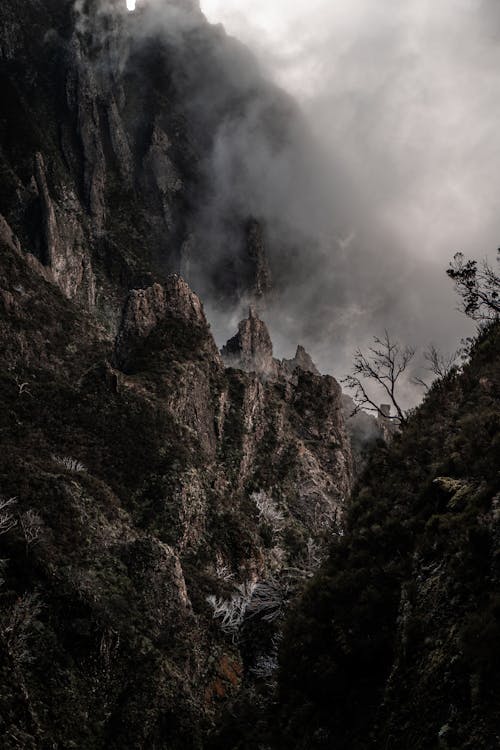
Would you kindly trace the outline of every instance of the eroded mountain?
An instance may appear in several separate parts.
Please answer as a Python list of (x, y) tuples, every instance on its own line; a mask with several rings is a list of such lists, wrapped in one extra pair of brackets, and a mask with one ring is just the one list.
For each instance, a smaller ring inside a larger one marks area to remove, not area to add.
[[(67, 299), (44, 266), (25, 253), (4, 230), (1, 251), (1, 479), (2, 615), (1, 718), (4, 747), (197, 747), (223, 705), (275, 647), (272, 641), (291, 589), (297, 589), (319, 563), (324, 539), (341, 528), (344, 505), (351, 483), (350, 448), (344, 425), (340, 388), (334, 379), (303, 368), (303, 354), (294, 367), (271, 359), (273, 374), (262, 368), (264, 352), (243, 337), (240, 345), (246, 368), (226, 368), (213, 340), (199, 299), (179, 276), (172, 275), (129, 291), (114, 339), (94, 315)], [(247, 608), (254, 624), (271, 612), (272, 630), (256, 645), (242, 647), (240, 632)], [(264, 339), (270, 337), (253, 310), (239, 330), (258, 325)]]

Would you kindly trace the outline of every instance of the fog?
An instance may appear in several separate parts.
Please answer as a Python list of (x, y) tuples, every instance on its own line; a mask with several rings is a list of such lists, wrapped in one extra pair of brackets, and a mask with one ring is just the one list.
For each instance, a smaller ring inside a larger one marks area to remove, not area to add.
[[(386, 329), (404, 344), (422, 348), (431, 343), (452, 352), (474, 326), (457, 311), (458, 301), (445, 271), (455, 252), (492, 259), (500, 238), (500, 173), (496, 165), (500, 141), (500, 6), (493, 0), (320, 0), (201, 0), (201, 9), (214, 27), (205, 29), (197, 0), (141, 0), (131, 17), (130, 32), (149, 45), (152, 35), (162, 35), (173, 50), (181, 76), (178, 83), (192, 140), (197, 144), (206, 191), (196, 196), (198, 209), (192, 220), (193, 240), (183, 252), (182, 273), (201, 295), (219, 346), (232, 334), (250, 299), (244, 294), (229, 307), (220, 290), (232, 287), (245, 265), (232, 260), (245, 255), (240, 228), (251, 215), (263, 224), (275, 289), (262, 314), (270, 326), (277, 356), (292, 356), (298, 342), (306, 347), (321, 370), (342, 378), (349, 370), (354, 349), (366, 346)], [(418, 395), (408, 383), (404, 400), (410, 404)], [(100, 8), (109, 9), (111, 0), (100, 0)]]
[(290, 298), (268, 313), (279, 353), (289, 352), (294, 335), (311, 350), (322, 369), (341, 375), (347, 369), (352, 349), (387, 328), (406, 343), (421, 346), (430, 341), (450, 351), (472, 327), (456, 310), (457, 301), (444, 271), (456, 250), (475, 257), (492, 256), (500, 240), (500, 173), (497, 162), (500, 140), (500, 5), (494, 0), (405, 0), (254, 0), (202, 0), (202, 9), (212, 23), (220, 22), (254, 51), (267, 74), (298, 100), (329, 164), (328, 198), (334, 232), (319, 269), (317, 254), (311, 257), (312, 268), (290, 290)]

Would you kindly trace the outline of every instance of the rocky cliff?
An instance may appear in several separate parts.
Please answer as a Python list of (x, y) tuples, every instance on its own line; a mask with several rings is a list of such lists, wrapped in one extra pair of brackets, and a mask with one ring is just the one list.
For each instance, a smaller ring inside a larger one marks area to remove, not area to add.
[(2, 569), (0, 632), (0, 719), (3, 748), (82, 747), (198, 747), (223, 706), (275, 658), (275, 639), (288, 603), (320, 562), (323, 539), (338, 532), (351, 479), (350, 451), (342, 414), (341, 391), (335, 380), (302, 366), (308, 359), (301, 350), (294, 366), (273, 360), (268, 332), (254, 311), (239, 327), (240, 361), (227, 368), (214, 342), (199, 299), (180, 276), (171, 275), (129, 290), (114, 339), (92, 310), (86, 312), (59, 287), (45, 265), (23, 251), (4, 222), (1, 243), (0, 286), (1, 401), (0, 526)]
[[(272, 283), (266, 222), (245, 180), (246, 166), (241, 162), (241, 126), (247, 122), (276, 159), (301, 124), (289, 100), (263, 80), (249, 54), (218, 27), (208, 26), (196, 1), (142, 2), (131, 15), (120, 0), (5, 0), (0, 9), (0, 76), (3, 100), (0, 121), (0, 561), (0, 730), (2, 748), (199, 748), (228, 702), (276, 669), (277, 645), (286, 608), (321, 561), (327, 537), (339, 533), (352, 474), (350, 445), (345, 431), (340, 388), (333, 378), (321, 376), (301, 347), (294, 361), (277, 362), (266, 326), (254, 308), (221, 354), (214, 341), (200, 300), (179, 272), (217, 301), (247, 299), (260, 306)], [(219, 156), (221, 138), (234, 164), (221, 168)], [(239, 186), (238, 194), (222, 185), (223, 176)]]
[(265, 212), (258, 199), (262, 189), (256, 176), (249, 183), (251, 145), (245, 131), (248, 126), (267, 154), (267, 165), (283, 160), (283, 151), (297, 141), (302, 122), (291, 101), (264, 80), (250, 54), (220, 28), (208, 25), (196, 2), (151, 0), (139, 4), (135, 13), (127, 13), (125, 0), (26, 0), (5, 0), (0, 10), (0, 74), (3, 102), (0, 124), (0, 213), (24, 251), (39, 259), (68, 298), (77, 300), (96, 313), (114, 336), (129, 287), (143, 282), (148, 273), (180, 272), (197, 290), (221, 303), (245, 297), (260, 299), (271, 287)]
[[(264, 80), (249, 53), (204, 19), (196, 0), (142, 0), (130, 14), (121, 0), (4, 0), (0, 8), (0, 505), (0, 745), (2, 749), (167, 750), (285, 748), (489, 750), (498, 745), (498, 425), (498, 324), (482, 333), (462, 374), (454, 371), (432, 388), (423, 405), (385, 445), (389, 422), (362, 414), (349, 421), (352, 405), (333, 378), (321, 375), (302, 345), (292, 359), (277, 360), (265, 321), (266, 299), (294, 265), (312, 261), (296, 251), (303, 239), (288, 218), (310, 213), (301, 120), (293, 104)], [(248, 303), (250, 312), (220, 352), (207, 322), (199, 291), (215, 306)], [(291, 173), (301, 176), (300, 206), (275, 189), (292, 183)], [(366, 467), (351, 496), (353, 473)], [(367, 444), (378, 444), (369, 458)]]

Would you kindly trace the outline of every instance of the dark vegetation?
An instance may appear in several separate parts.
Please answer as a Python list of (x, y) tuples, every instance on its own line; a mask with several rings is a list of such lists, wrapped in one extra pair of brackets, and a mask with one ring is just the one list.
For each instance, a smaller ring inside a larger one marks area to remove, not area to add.
[(500, 451), (500, 323), (494, 322), (481, 329), (462, 374), (454, 371), (435, 383), (425, 399), (391, 443), (376, 448), (354, 492), (346, 519), (346, 535), (332, 545), (329, 560), (290, 616), (282, 653), (280, 681), (280, 747), (360, 750), (368, 747), (416, 750), (431, 748), (497, 748), (500, 729), (498, 704), (500, 651), (499, 545), (500, 495), (499, 465)]
[[(333, 409), (330, 380), (308, 375), (297, 385), (304, 393), (261, 382), (256, 375), (223, 368), (203, 315), (192, 321), (176, 305), (172, 284), (164, 317), (147, 336), (132, 335), (117, 347), (92, 315), (62, 295), (57, 286), (45, 280), (43, 268), (7, 243), (0, 242), (0, 584), (0, 747), (6, 750), (62, 747), (89, 748), (199, 748), (257, 660), (277, 632), (254, 620), (241, 639), (223, 633), (207, 602), (208, 595), (231, 599), (236, 584), (267, 575), (267, 556), (279, 544), (290, 566), (301, 560), (312, 529), (297, 511), (299, 456), (305, 445), (329, 472), (331, 440), (306, 439)], [(267, 489), (288, 512), (287, 526), (278, 542), (273, 527), (260, 521), (251, 493)], [(256, 700), (264, 705), (270, 690), (264, 685)], [(218, 563), (230, 574), (227, 581), (216, 572)], [(255, 446), (257, 430), (263, 443)]]

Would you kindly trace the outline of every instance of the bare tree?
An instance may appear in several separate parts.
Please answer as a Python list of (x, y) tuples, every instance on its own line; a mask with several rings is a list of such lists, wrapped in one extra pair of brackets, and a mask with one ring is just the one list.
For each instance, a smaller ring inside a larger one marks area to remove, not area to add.
[(17, 502), (17, 498), (13, 497), (11, 499), (5, 500), (0, 499), (0, 535), (5, 534), (17, 525), (17, 521), (12, 511)]
[(443, 353), (432, 344), (431, 344), (424, 353), (424, 357), (428, 365), (427, 369), (439, 378), (443, 378), (450, 374), (457, 366), (457, 360), (459, 357), (460, 352), (458, 350), (451, 354)]
[(30, 546), (39, 542), (44, 532), (45, 525), (41, 517), (34, 510), (29, 510), (19, 515), (19, 521), (24, 537), (26, 545), (26, 549), (28, 550)]
[[(447, 272), (448, 276), (455, 282), (455, 289), (461, 297), (461, 310), (468, 316), (477, 321), (482, 322), (497, 320), (500, 315), (500, 276), (485, 259), (478, 264), (477, 260), (466, 259), (462, 253), (457, 253), (454, 257)], [(500, 261), (500, 248), (497, 253), (497, 262)]]
[(251, 498), (255, 504), (259, 512), (259, 522), (265, 521), (272, 527), (274, 531), (279, 532), (283, 527), (285, 522), (285, 518), (282, 511), (277, 506), (273, 498), (268, 495), (263, 491), (252, 493)]
[(57, 464), (66, 470), (70, 472), (79, 473), (86, 473), (87, 469), (84, 464), (77, 460), (73, 458), (66, 456), (59, 456), (53, 455), (52, 460)]
[(209, 603), (213, 610), (213, 618), (219, 620), (223, 632), (230, 634), (235, 638), (243, 622), (246, 612), (251, 600), (257, 584), (251, 581), (237, 585), (233, 594), (230, 599), (226, 600), (212, 595), (207, 597), (206, 601)]
[[(415, 349), (411, 347), (402, 347), (397, 341), (392, 341), (387, 330), (382, 338), (374, 337), (374, 345), (370, 347), (366, 356), (359, 348), (354, 354), (353, 372), (341, 381), (352, 390), (355, 403), (354, 415), (362, 410), (374, 412), (384, 419), (391, 419), (401, 424), (405, 422), (406, 418), (405, 412), (398, 399), (397, 389), (400, 379), (415, 355)], [(370, 394), (367, 385), (368, 381), (377, 385), (385, 392), (396, 412), (394, 416), (390, 416), (374, 399)]]
[[(424, 354), (424, 358), (427, 364), (426, 370), (441, 380), (446, 377), (452, 372), (458, 369), (457, 362), (461, 354), (461, 350), (457, 350), (452, 354), (441, 352), (435, 345), (430, 344)], [(423, 387), (428, 391), (429, 385), (423, 377), (416, 377), (412, 379), (415, 384)]]

